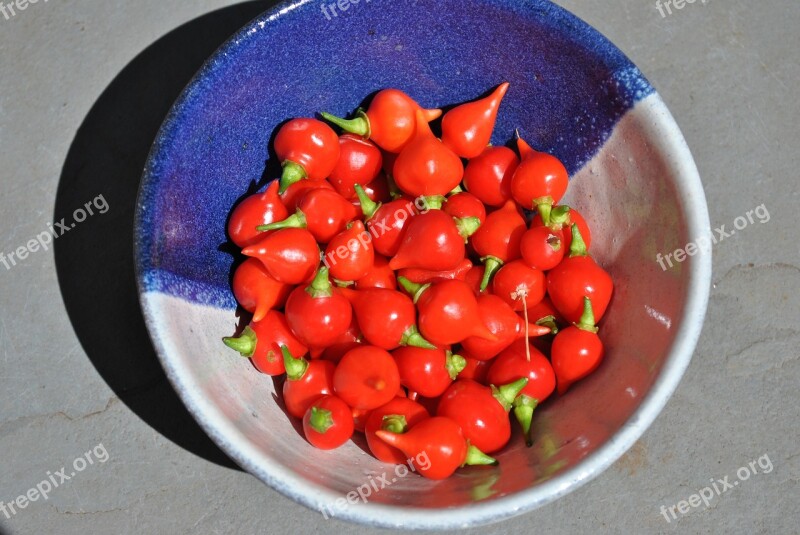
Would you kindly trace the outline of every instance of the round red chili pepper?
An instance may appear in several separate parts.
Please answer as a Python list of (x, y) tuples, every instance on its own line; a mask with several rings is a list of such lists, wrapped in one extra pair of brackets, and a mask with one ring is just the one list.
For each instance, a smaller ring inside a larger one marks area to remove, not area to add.
[(536, 208), (544, 198), (551, 198), (555, 204), (562, 198), (567, 189), (569, 180), (567, 170), (559, 159), (552, 155), (532, 150), (523, 157), (520, 164), (514, 173), (511, 183), (511, 192), (513, 197), (523, 208), (530, 209)]
[(562, 231), (556, 231), (543, 225), (538, 227), (532, 227), (524, 233), (520, 243), (520, 249), (523, 259), (528, 266), (544, 271), (548, 271), (560, 263), (564, 256), (565, 250)]
[(313, 402), (306, 412), (303, 418), (303, 428), (306, 439), (314, 446), (320, 449), (327, 450), (338, 448), (345, 443), (352, 437), (354, 430), (354, 420), (349, 406), (339, 398), (331, 395), (326, 395)]
[(232, 242), (241, 248), (246, 247), (258, 241), (262, 237), (256, 229), (257, 226), (279, 221), (287, 217), (288, 213), (278, 194), (278, 182), (274, 180), (264, 192), (248, 196), (232, 210), (228, 224), (228, 234)]
[(294, 285), (304, 283), (312, 277), (319, 262), (320, 251), (314, 236), (306, 230), (288, 228), (267, 234), (259, 242), (243, 249), (242, 253), (246, 256), (257, 258), (264, 266), (269, 274), (275, 279), (285, 284)]
[(372, 237), (361, 221), (357, 220), (347, 226), (349, 227), (331, 239), (325, 251), (325, 263), (329, 267), (331, 275), (338, 281), (355, 281), (367, 275), (373, 266), (375, 257), (372, 241)]
[(386, 350), (392, 350), (401, 346), (413, 346), (423, 348), (436, 348), (421, 336), (416, 325), (416, 310), (412, 301), (408, 296), (396, 290), (382, 289), (370, 289), (359, 291), (344, 288), (339, 289), (351, 303), (364, 338), (371, 344)]
[(334, 191), (322, 188), (318, 188), (307, 192), (302, 198), (294, 214), (281, 221), (257, 227), (258, 231), (266, 231), (290, 228), (298, 228), (307, 229), (319, 243), (327, 243), (335, 236), (345, 230), (348, 223), (358, 217), (358, 209), (349, 201)]
[(329, 273), (327, 267), (321, 267), (311, 284), (305, 288), (300, 286), (294, 289), (288, 298), (285, 309), (286, 318), (293, 331), (302, 342), (309, 346), (323, 349), (338, 340), (350, 327), (352, 316), (352, 308), (349, 302), (338, 288), (332, 286), (329, 279)]
[(311, 118), (298, 118), (285, 123), (278, 131), (274, 141), (274, 148), (277, 156), (283, 168), (283, 172), (280, 182), (280, 191), (283, 192), (292, 184), (306, 178), (314, 180), (320, 180), (328, 177), (338, 162), (340, 152), (339, 139), (335, 132), (324, 122)]
[(358, 184), (355, 188), (360, 201), (360, 206), (373, 239), (375, 251), (384, 256), (391, 257), (395, 255), (400, 246), (408, 221), (417, 215), (419, 211), (413, 200), (402, 198), (386, 203), (376, 203), (369, 199), (362, 188)]
[(425, 477), (434, 480), (445, 479), (454, 473), (457, 468), (468, 465), (496, 465), (497, 461), (482, 452), (466, 440), (460, 426), (451, 419), (442, 417), (432, 417), (416, 424), (407, 433), (394, 433), (388, 430), (379, 430), (375, 432), (376, 436), (388, 444), (399, 449), (410, 459), (426, 458), (427, 462), (416, 462), (415, 466), (418, 472)]
[(399, 369), (401, 384), (420, 395), (426, 397), (433, 398), (441, 396), (467, 364), (463, 357), (452, 353), (449, 349), (433, 347), (429, 349), (414, 347), (404, 347), (395, 350), (392, 354)]
[(467, 192), (460, 192), (455, 194), (448, 196), (443, 206), (442, 210), (449, 215), (455, 218), (461, 218), (474, 217), (478, 219), (482, 226), (486, 219), (486, 210), (484, 204), (475, 196)]
[(334, 392), (353, 408), (368, 410), (382, 406), (395, 397), (400, 387), (399, 373), (395, 361), (387, 351), (374, 346), (365, 345), (350, 351), (341, 359), (336, 367), (333, 379)]
[(389, 260), (381, 254), (375, 254), (373, 263), (366, 275), (355, 281), (355, 290), (364, 290), (372, 288), (383, 288), (393, 290), (397, 288), (395, 272), (388, 266)]
[(508, 303), (496, 295), (486, 294), (478, 297), (479, 312), (483, 323), (497, 339), (492, 341), (479, 337), (470, 337), (463, 340), (461, 344), (470, 355), (477, 359), (488, 360), (493, 358), (521, 337), (536, 337), (551, 333), (550, 327), (533, 324), (526, 325), (524, 320), (517, 315)]
[(414, 197), (427, 196), (446, 195), (459, 185), (463, 177), (464, 167), (461, 158), (434, 136), (427, 122), (425, 122), (420, 111), (418, 115), (415, 135), (398, 156), (393, 169), (392, 176), (396, 184), (403, 192)]
[(604, 346), (597, 333), (597, 329), (592, 309), (592, 302), (589, 297), (584, 296), (584, 310), (578, 322), (574, 325), (561, 330), (556, 336), (553, 342), (551, 356), (553, 369), (557, 378), (557, 387), (559, 394), (563, 394), (573, 383), (591, 374), (600, 364), (604, 355)]
[(329, 180), (340, 195), (347, 199), (352, 199), (356, 197), (353, 185), (358, 184), (364, 187), (374, 181), (382, 170), (383, 158), (381, 151), (375, 144), (358, 136), (346, 134), (339, 137), (340, 155), (338, 162), (330, 173)]
[(281, 199), (289, 213), (295, 213), (299, 203), (308, 192), (317, 189), (325, 189), (335, 191), (332, 185), (326, 180), (314, 180), (306, 179), (295, 183), (288, 187), (281, 195)]
[(407, 459), (403, 452), (378, 438), (376, 432), (380, 430), (396, 433), (404, 433), (410, 428), (430, 417), (428, 411), (420, 404), (404, 397), (395, 397), (386, 404), (370, 412), (364, 430), (369, 449), (377, 459), (383, 462), (397, 464), (404, 464)]
[(507, 147), (501, 146), (492, 146), (484, 149), (480, 155), (470, 160), (466, 166), (463, 180), (465, 188), (486, 205), (494, 207), (501, 206), (507, 201), (512, 199), (511, 188), (511, 180), (520, 162), (514, 151)]
[(556, 387), (556, 377), (552, 366), (545, 356), (534, 348), (529, 346), (525, 340), (519, 340), (498, 355), (492, 364), (486, 379), (492, 384), (503, 384), (523, 378), (527, 378), (528, 382), (514, 402), (514, 413), (522, 428), (525, 439), (528, 446), (532, 444), (530, 436), (531, 421), (535, 408), (552, 394)]
[(358, 110), (354, 119), (346, 120), (327, 113), (320, 113), (324, 118), (347, 132), (369, 139), (383, 149), (389, 152), (399, 152), (410, 141), (414, 134), (418, 111), (422, 111), (423, 121), (427, 123), (441, 116), (441, 109), (425, 110), (405, 93), (396, 89), (384, 89), (375, 95), (367, 111)]
[(232, 290), (237, 301), (244, 310), (253, 313), (253, 321), (261, 321), (270, 309), (283, 307), (288, 296), (292, 289), (291, 286), (278, 281), (270, 275), (262, 263), (254, 258), (248, 258), (235, 270), (232, 280)]
[(509, 87), (509, 82), (504, 82), (485, 98), (457, 106), (446, 113), (442, 119), (442, 142), (462, 158), (474, 158), (481, 154), (490, 142), (500, 104)]
[(493, 293), (503, 299), (516, 311), (526, 310), (540, 302), (546, 294), (546, 282), (545, 275), (540, 271), (530, 267), (520, 260), (516, 260), (505, 265), (497, 272), (493, 280)]
[(405, 278), (417, 284), (424, 284), (446, 280), (464, 280), (467, 274), (473, 267), (472, 263), (467, 257), (454, 268), (450, 270), (440, 271), (433, 271), (424, 269), (412, 268), (405, 268), (398, 271), (397, 275)]
[(439, 210), (431, 210), (414, 217), (408, 224), (397, 252), (388, 265), (395, 270), (406, 268), (415, 268), (436, 271), (447, 271), (455, 268), (464, 260), (466, 253), (465, 240), (479, 228), (481, 222), (476, 218), (456, 219)]
[(280, 375), (285, 372), (284, 361), (281, 350), (282, 345), (295, 354), (302, 356), (308, 352), (308, 348), (297, 339), (292, 332), (283, 314), (274, 310), (269, 310), (263, 319), (250, 322), (239, 337), (226, 337), (222, 339), (225, 345), (251, 360), (252, 364), (261, 372), (273, 376)]
[(419, 329), (425, 339), (437, 346), (453, 345), (471, 336), (480, 336), (492, 340), (497, 339), (481, 321), (478, 303), (472, 289), (462, 280), (446, 280), (432, 284), (420, 285), (398, 276), (398, 283), (413, 297), (418, 309), (418, 321)]
[(473, 445), (487, 454), (500, 450), (508, 443), (511, 433), (511, 428), (508, 414), (517, 396), (528, 382), (528, 378), (522, 378), (511, 383), (498, 387), (492, 386), (488, 387), (471, 380), (461, 379), (453, 383), (441, 397), (437, 410), (437, 415), (451, 419), (460, 426), (466, 439)]
[(313, 360), (309, 361), (303, 358), (295, 358), (284, 345), (282, 349), (287, 376), (283, 386), (283, 400), (289, 415), (302, 419), (309, 406), (322, 396), (333, 393), (333, 380), (335, 367), (334, 363), (324, 360)]
[(485, 269), (480, 289), (484, 291), (497, 271), (503, 264), (520, 258), (520, 242), (527, 229), (527, 223), (520, 213), (516, 203), (508, 200), (501, 208), (487, 215), (486, 221), (473, 235), (470, 242), (485, 265)]
[(598, 321), (602, 318), (610, 302), (613, 291), (613, 282), (610, 275), (589, 256), (577, 225), (572, 224), (572, 240), (569, 257), (564, 259), (560, 264), (547, 273), (547, 291), (553, 303), (567, 321), (574, 323), (579, 321), (584, 309), (584, 296), (588, 296), (591, 300), (594, 313), (594, 318)]

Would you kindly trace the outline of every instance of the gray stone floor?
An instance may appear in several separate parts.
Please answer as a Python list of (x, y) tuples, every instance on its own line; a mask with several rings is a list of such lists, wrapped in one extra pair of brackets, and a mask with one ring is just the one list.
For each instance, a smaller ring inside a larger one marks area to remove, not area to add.
[[(36, 252), (11, 269), (0, 268), (0, 379), (2, 386), (0, 422), (0, 499), (7, 503), (56, 472), (89, 452), (85, 469), (8, 519), (0, 512), (1, 533), (368, 533), (369, 529), (329, 520), (285, 499), (250, 476), (231, 467), (187, 417), (159, 370), (137, 312), (130, 262), (130, 221), (138, 177), (147, 147), (171, 101), (203, 59), (233, 31), (267, 5), (262, 2), (238, 5), (225, 0), (54, 1), (31, 4), (7, 19), (0, 13), (0, 159), (2, 170), (0, 251), (12, 251), (46, 229), (47, 223), (102, 194), (110, 207), (58, 240), (54, 250)], [(798, 430), (800, 254), (793, 217), (797, 214), (800, 110), (792, 94), (800, 78), (800, 4), (794, 0), (700, 0), (661, 17), (653, 0), (560, 0), (563, 5), (598, 28), (630, 56), (660, 91), (686, 136), (703, 177), (713, 226), (725, 225), (763, 203), (771, 216), (768, 222), (750, 226), (715, 246), (712, 296), (703, 334), (692, 364), (669, 405), (642, 439), (614, 466), (586, 486), (545, 508), (475, 533), (660, 532), (722, 532), (798, 533), (800, 458)], [(759, 473), (668, 524), (659, 510), (677, 503), (717, 479), (737, 480), (737, 468), (755, 466)]]

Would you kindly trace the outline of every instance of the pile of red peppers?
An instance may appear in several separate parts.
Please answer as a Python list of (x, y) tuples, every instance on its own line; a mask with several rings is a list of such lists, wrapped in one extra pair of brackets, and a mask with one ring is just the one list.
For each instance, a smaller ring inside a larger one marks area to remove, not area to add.
[[(377, 459), (400, 464), (423, 453), (431, 462), (416, 469), (425, 477), (443, 480), (464, 464), (497, 464), (492, 456), (506, 446), (510, 439), (512, 410), (529, 446), (534, 410), (557, 390), (559, 395), (600, 366), (605, 351), (596, 326), (612, 300), (612, 277), (589, 256), (590, 227), (576, 210), (559, 203), (568, 188), (568, 171), (555, 156), (534, 149), (517, 135), (515, 149), (490, 144), (500, 105), (510, 86), (504, 82), (486, 97), (448, 110), (426, 109), (401, 90), (387, 89), (376, 94), (368, 107), (347, 120), (322, 112), (323, 120), (304, 118), (289, 120), (278, 131), (273, 145), (282, 165), (282, 178), (233, 207), (227, 233), (246, 258), (234, 272), (232, 287), (238, 303), (253, 318), (238, 336), (224, 339), (225, 344), (251, 360), (258, 372), (283, 378), (282, 396), (288, 415), (302, 420), (307, 442), (321, 449), (336, 449), (360, 431)], [(440, 138), (430, 126), (440, 118)]]

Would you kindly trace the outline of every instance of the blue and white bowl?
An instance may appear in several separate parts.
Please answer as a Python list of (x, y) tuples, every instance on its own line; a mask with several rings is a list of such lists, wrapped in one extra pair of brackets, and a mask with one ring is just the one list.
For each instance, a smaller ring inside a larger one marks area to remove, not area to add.
[[(237, 33), (206, 63), (173, 107), (156, 140), (142, 180), (135, 231), (137, 275), (146, 322), (165, 371), (188, 408), (214, 441), (242, 467), (280, 492), (324, 514), (376, 526), (446, 529), (497, 521), (551, 502), (595, 477), (616, 460), (641, 436), (663, 407), (687, 367), (701, 329), (710, 285), (710, 248), (663, 269), (656, 258), (709, 233), (709, 223), (702, 185), (687, 145), (660, 97), (640, 72), (616, 47), (590, 26), (546, 0), (348, 1), (346, 10), (323, 11), (321, 2), (302, 0), (266, 12)], [(386, 87), (402, 88), (426, 107), (444, 106), (476, 98), (506, 79), (512, 86), (501, 107), (493, 143), (506, 144), (517, 128), (534, 147), (558, 155), (572, 174), (566, 202), (580, 210), (593, 227), (592, 255), (615, 277), (615, 296), (601, 327), (608, 355), (597, 373), (536, 410), (533, 448), (526, 448), (518, 436), (499, 456), (500, 466), (463, 469), (446, 481), (433, 482), (381, 463), (353, 442), (334, 452), (317, 451), (305, 441), (276, 402), (273, 382), (220, 343), (238, 324), (229, 279), (233, 258), (226, 244), (225, 221), (232, 206), (264, 172), (270, 138), (277, 125), (288, 119), (328, 111), (342, 116), (352, 112), (366, 96)]]

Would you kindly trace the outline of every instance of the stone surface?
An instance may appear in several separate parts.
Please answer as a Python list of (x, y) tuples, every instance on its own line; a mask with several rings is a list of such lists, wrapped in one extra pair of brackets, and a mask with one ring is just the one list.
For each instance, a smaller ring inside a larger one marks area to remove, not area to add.
[[(141, 0), (137, 2), (39, 2), (0, 20), (0, 157), (3, 161), (0, 248), (6, 255), (101, 193), (108, 202), (108, 213), (95, 214), (58, 241), (55, 250), (37, 251), (9, 270), (0, 265), (0, 379), (2, 386), (0, 421), (0, 499), (7, 504), (63, 468), (70, 479), (7, 519), (0, 511), (0, 533), (186, 533), (331, 532), (366, 533), (372, 530), (327, 519), (290, 501), (228, 464), (190, 422), (160, 375), (136, 314), (131, 283), (128, 226), (138, 174), (151, 139), (166, 109), (199, 64), (228, 35), (269, 4), (263, 1), (235, 6), (224, 0)], [(480, 530), (484, 533), (575, 532), (753, 531), (775, 533), (796, 532), (800, 448), (797, 444), (800, 320), (800, 257), (791, 221), (800, 195), (797, 181), (800, 111), (789, 90), (800, 78), (798, 61), (800, 5), (792, 0), (695, 2), (662, 17), (651, 0), (563, 0), (557, 2), (591, 23), (625, 51), (657, 87), (682, 129), (701, 169), (713, 226), (727, 225), (763, 203), (770, 214), (769, 221), (748, 226), (714, 247), (714, 283), (708, 317), (694, 360), (670, 403), (643, 438), (613, 467), (581, 489), (535, 512)], [(725, 476), (739, 484), (667, 524), (659, 508), (674, 505)], [(81, 252), (91, 248), (104, 261), (82, 276)], [(736, 471), (752, 462), (759, 473), (739, 482)], [(336, 21), (320, 16), (320, 24), (335, 32)], [(102, 143), (92, 141), (106, 127), (111, 132)], [(189, 34), (179, 28), (201, 16)], [(123, 297), (117, 302), (103, 298), (112, 290)], [(352, 8), (380, 9), (378, 1)], [(77, 457), (92, 458), (82, 471)]]

